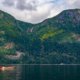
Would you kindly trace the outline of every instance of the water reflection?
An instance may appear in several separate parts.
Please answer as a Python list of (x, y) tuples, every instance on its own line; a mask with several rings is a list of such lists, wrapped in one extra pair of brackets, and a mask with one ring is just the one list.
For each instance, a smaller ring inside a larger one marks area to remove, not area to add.
[[(3, 66), (5, 67), (5, 70), (1, 70), (0, 68), (0, 80), (80, 80), (80, 65), (14, 65), (10, 66), (12, 65)], [(1, 65), (0, 67), (1, 69)]]
[(8, 65), (4, 66), (6, 65), (1, 65), (0, 68), (0, 80), (20, 80), (21, 74), (20, 76), (21, 72), (20, 73), (21, 70), (21, 66), (17, 65)]

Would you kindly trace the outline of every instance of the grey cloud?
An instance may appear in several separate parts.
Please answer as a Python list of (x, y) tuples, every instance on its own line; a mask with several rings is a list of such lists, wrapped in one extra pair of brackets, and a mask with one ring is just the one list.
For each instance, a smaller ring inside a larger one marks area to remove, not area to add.
[(5, 5), (9, 6), (13, 6), (14, 4), (14, 0), (6, 0), (2, 3)]
[(75, 7), (80, 8), (80, 1), (77, 1), (74, 3)]
[(16, 7), (17, 8), (21, 10), (36, 10), (36, 6), (37, 8), (35, 1), (32, 1), (31, 3), (24, 1), (26, 0), (20, 0), (22, 1), (18, 0)]
[[(29, 0), (4, 0), (3, 4), (8, 6), (15, 6), (16, 8), (20, 10), (36, 10), (37, 7), (36, 2), (35, 0), (34, 0), (30, 2), (28, 2)], [(15, 5), (15, 1), (17, 2), (16, 5), (16, 7)]]

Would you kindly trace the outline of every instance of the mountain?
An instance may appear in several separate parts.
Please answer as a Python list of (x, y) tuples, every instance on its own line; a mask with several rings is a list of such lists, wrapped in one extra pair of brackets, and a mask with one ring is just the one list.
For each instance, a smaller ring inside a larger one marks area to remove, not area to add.
[[(20, 63), (35, 64), (33, 63), (40, 64), (73, 64), (73, 63), (76, 64), (80, 63), (80, 9), (71, 9), (69, 10), (65, 10), (58, 15), (52, 18), (47, 19), (42, 22), (38, 24), (34, 24), (22, 22), (15, 19), (15, 18), (8, 14), (2, 11), (0, 11), (0, 59), (1, 57), (0, 63)], [(19, 55), (21, 55), (16, 61), (15, 57)], [(22, 54), (23, 52), (23, 56)], [(7, 56), (9, 57), (6, 57)], [(10, 57), (12, 58), (9, 58)]]

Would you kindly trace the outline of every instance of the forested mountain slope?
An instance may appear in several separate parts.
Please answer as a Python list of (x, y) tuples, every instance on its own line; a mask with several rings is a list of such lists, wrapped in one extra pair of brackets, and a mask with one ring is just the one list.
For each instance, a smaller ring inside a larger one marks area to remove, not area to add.
[[(69, 10), (66, 10), (62, 12), (58, 15), (52, 18), (46, 20), (38, 24), (25, 23), (17, 20), (15, 18), (8, 14), (2, 11), (0, 11), (0, 56), (1, 58), (0, 63), (22, 63), (35, 64), (33, 63), (42, 64), (62, 64), (60, 63), (69, 64), (76, 64), (80, 63), (80, 9), (73, 9)], [(17, 52), (24, 53), (24, 56), (23, 56), (17, 60), (8, 60), (10, 59), (3, 57), (6, 55), (16, 55)]]

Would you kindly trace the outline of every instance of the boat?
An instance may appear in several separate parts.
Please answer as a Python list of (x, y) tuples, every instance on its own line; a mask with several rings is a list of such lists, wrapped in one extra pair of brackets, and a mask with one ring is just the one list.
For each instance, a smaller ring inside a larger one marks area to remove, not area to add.
[(13, 66), (0, 66), (0, 71), (7, 71), (14, 70), (16, 68)]

